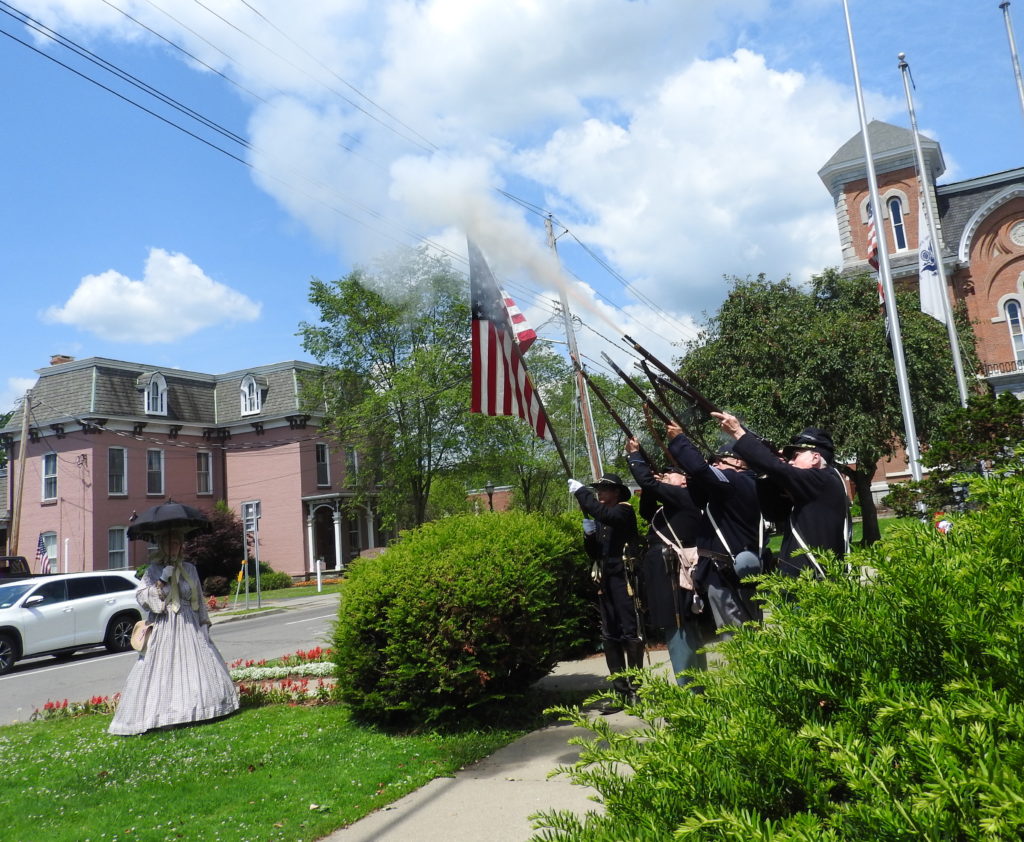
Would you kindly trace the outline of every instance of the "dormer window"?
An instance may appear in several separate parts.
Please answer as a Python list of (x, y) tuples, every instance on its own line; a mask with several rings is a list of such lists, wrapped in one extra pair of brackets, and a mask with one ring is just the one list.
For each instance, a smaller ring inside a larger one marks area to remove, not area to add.
[(152, 375), (145, 389), (145, 414), (167, 415), (167, 386), (166, 381), (162, 374), (158, 372)]
[(245, 376), (240, 383), (241, 415), (251, 415), (261, 412), (263, 391), (266, 384), (264, 378), (257, 378), (251, 374)]

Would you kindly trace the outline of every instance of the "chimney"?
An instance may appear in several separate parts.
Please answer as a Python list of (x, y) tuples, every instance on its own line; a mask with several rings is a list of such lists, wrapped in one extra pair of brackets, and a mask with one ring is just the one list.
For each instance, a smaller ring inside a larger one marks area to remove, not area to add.
[(56, 354), (51, 356), (50, 365), (54, 366), (74, 361), (75, 358), (71, 356), (63, 354)]

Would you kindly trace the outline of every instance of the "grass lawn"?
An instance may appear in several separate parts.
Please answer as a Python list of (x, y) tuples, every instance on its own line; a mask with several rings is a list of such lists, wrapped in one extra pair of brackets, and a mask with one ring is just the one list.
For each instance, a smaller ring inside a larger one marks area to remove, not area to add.
[[(316, 585), (303, 586), (283, 588), (272, 590), (262, 590), (261, 599), (272, 599), (291, 598), (317, 595)], [(328, 585), (324, 584), (320, 593), (325, 594), (337, 593), (340, 589), (340, 584), (334, 584)], [(255, 587), (250, 588), (249, 600), (250, 606), (254, 606), (256, 598)], [(233, 608), (235, 601), (233, 590), (229, 596), (219, 598), (228, 600), (228, 607)], [(245, 596), (243, 591), (238, 597), (238, 606), (244, 605)]]
[[(862, 525), (859, 520), (852, 523), (852, 547), (857, 548), (862, 538)], [(883, 539), (889, 526), (894, 523), (899, 519), (891, 516), (880, 516), (878, 520), (880, 533)], [(769, 544), (773, 552), (778, 553), (781, 547), (782, 537), (781, 533), (775, 535), (770, 539)]]
[(446, 776), (517, 738), (528, 728), (497, 728), (453, 734), (392, 734), (353, 723), (341, 705), (305, 706), (274, 705), (244, 710), (222, 721), (131, 737), (115, 737), (105, 733), (111, 716), (91, 715), (0, 727), (0, 768), (4, 769), (4, 785), (0, 790), (0, 815), (4, 815), (3, 839), (57, 842), (92, 842), (118, 840), (287, 840), (294, 842), (318, 839), (440, 776)]

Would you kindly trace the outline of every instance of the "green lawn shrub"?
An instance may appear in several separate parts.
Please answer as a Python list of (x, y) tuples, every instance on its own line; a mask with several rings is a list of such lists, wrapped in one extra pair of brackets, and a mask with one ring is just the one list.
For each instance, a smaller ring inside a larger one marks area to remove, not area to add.
[(582, 557), (578, 521), (516, 512), (450, 516), (405, 533), (381, 556), (354, 562), (342, 586), (339, 614), (333, 641), (338, 671), (337, 692), (358, 716), (378, 722), (439, 724), (455, 720), (498, 701), (519, 698), (534, 681), (548, 673), (557, 662), (594, 643), (596, 622), (590, 610), (588, 564)]
[(770, 610), (763, 628), (748, 627), (718, 647), (724, 662), (705, 676), (706, 694), (697, 696), (661, 679), (644, 682), (635, 712), (647, 723), (628, 733), (613, 733), (607, 721), (576, 709), (564, 709), (565, 718), (591, 730), (578, 763), (563, 770), (577, 783), (595, 787), (605, 811), (580, 817), (552, 810), (536, 816), (536, 840), (728, 840), (908, 842), (915, 840), (1016, 840), (1024, 837), (1024, 483), (1012, 478), (975, 483), (971, 496), (983, 509), (955, 517), (951, 533), (943, 535), (930, 524), (908, 521), (894, 524), (882, 542), (849, 556), (853, 571), (833, 562), (828, 581), (766, 579), (762, 587)]

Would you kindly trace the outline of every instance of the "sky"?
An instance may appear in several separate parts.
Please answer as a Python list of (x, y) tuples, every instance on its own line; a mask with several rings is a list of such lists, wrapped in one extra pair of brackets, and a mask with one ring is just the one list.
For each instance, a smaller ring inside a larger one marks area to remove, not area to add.
[[(628, 333), (668, 362), (725, 298), (731, 276), (803, 281), (841, 260), (834, 208), (816, 172), (859, 128), (845, 21), (840, 0), (21, 0), (0, 4), (0, 72), (2, 79), (0, 254), (5, 338), (0, 384), (0, 411), (12, 408), (54, 354), (126, 360), (162, 368), (224, 373), (292, 359), (310, 360), (297, 333), (319, 314), (308, 302), (310, 279), (336, 280), (402, 246), (427, 245), (464, 273), (467, 232), (478, 242), (495, 272), (545, 339), (565, 341), (551, 302), (566, 293), (587, 367), (600, 372), (602, 351), (628, 363), (619, 338)], [(913, 74), (919, 127), (943, 146), (947, 183), (1023, 166), (1024, 124), (999, 0), (849, 0), (868, 117), (910, 127), (897, 54), (905, 51)], [(552, 214), (559, 260), (548, 249), (544, 219)], [(1024, 32), (1023, 1), (1010, 6), (1011, 19)]]

